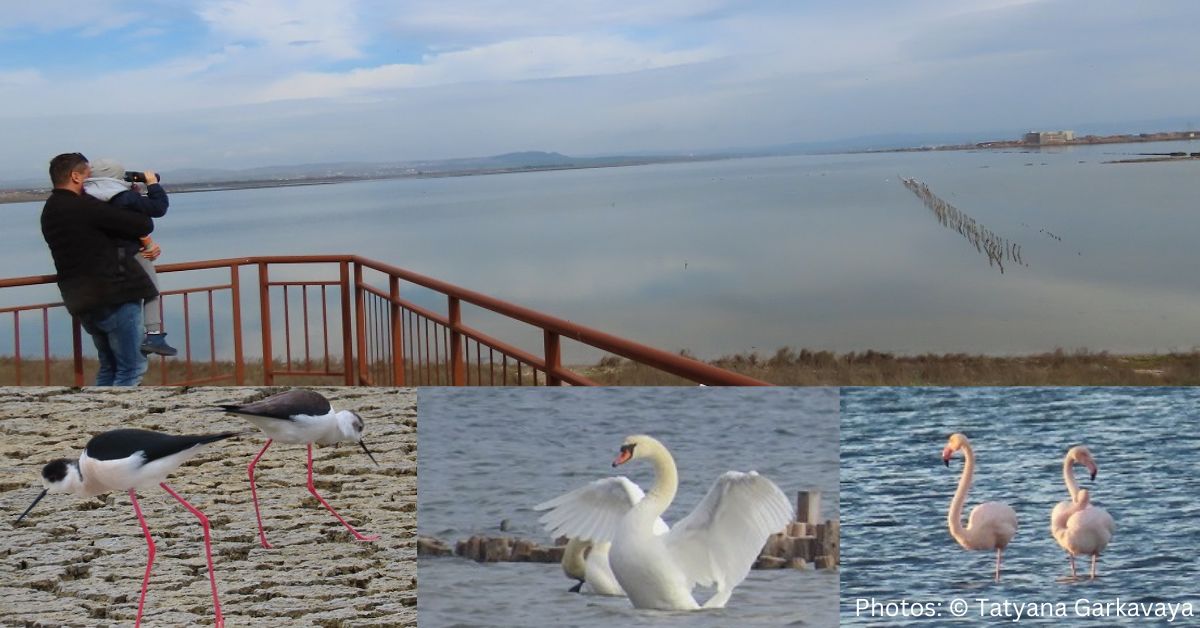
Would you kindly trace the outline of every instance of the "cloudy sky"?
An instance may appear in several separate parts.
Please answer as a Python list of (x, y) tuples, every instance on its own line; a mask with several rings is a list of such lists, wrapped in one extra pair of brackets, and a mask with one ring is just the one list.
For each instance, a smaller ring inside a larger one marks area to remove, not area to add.
[(377, 161), (476, 156), (523, 150), (547, 150), (579, 155), (668, 150), (702, 150), (839, 139), (879, 134), (974, 132), (1184, 118), (1200, 113), (1194, 28), (1200, 21), (1200, 4), (1189, 0), (1137, 2), (1117, 0), (870, 0), (855, 2), (802, 0), (108, 0), (8, 3), (0, 28), (0, 181), (43, 177), (48, 157), (67, 150), (120, 157), (133, 168), (243, 167), (335, 161)]

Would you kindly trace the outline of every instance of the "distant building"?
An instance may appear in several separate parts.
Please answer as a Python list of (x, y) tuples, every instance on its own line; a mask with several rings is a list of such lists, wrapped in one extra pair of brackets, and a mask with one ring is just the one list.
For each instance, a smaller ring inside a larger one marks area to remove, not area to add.
[(1051, 131), (1029, 132), (1024, 135), (1023, 140), (1025, 144), (1034, 145), (1044, 145), (1063, 144), (1074, 140), (1074, 132), (1071, 130), (1062, 130), (1058, 131)]

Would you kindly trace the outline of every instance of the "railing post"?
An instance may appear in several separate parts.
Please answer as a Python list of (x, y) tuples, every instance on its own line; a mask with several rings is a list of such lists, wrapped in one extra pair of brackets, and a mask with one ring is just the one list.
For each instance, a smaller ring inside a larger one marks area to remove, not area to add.
[(366, 331), (365, 296), (362, 287), (362, 265), (355, 261), (354, 268), (354, 285), (356, 320), (356, 334), (358, 357), (357, 355), (358, 370), (356, 384), (361, 386), (367, 378)]
[(349, 261), (341, 261), (339, 265), (340, 269), (340, 278), (342, 321), (344, 385), (349, 386), (354, 386), (354, 372), (353, 368), (354, 360), (353, 326), (351, 308), (351, 292), (349, 268)]
[[(14, 353), (15, 383), (18, 387), (22, 385), (21, 376), (21, 358), (20, 335), (20, 311), (13, 311), (14, 338)], [(43, 385), (49, 386), (50, 384), (48, 373), (44, 378)], [(43, 329), (43, 336), (47, 338), (49, 334), (47, 328), (44, 324)], [(49, 357), (45, 356), (45, 361), (48, 367), (49, 361)]]
[(232, 320), (234, 348), (235, 370), (235, 384), (242, 387), (245, 383), (245, 367), (242, 330), (240, 295), (240, 281), (238, 264), (234, 262), (230, 267)]
[(263, 357), (264, 385), (274, 385), (273, 360), (271, 333), (271, 320), (269, 294), (269, 280), (268, 267), (265, 262), (258, 262), (258, 271), (262, 344), (263, 350)]
[(74, 385), (81, 388), (84, 384), (82, 341), (82, 327), (80, 322), (76, 317), (72, 316), (72, 332), (73, 354)]
[(546, 386), (562, 386), (562, 380), (554, 374), (561, 366), (561, 358), (560, 335), (545, 329), (544, 334), (545, 360), (546, 366)]
[(460, 331), (461, 327), (461, 301), (455, 297), (448, 297), (448, 314), (450, 326), (450, 350), (451, 372), (451, 382), (453, 386), (466, 386), (466, 372), (464, 358), (463, 337)]
[(402, 311), (399, 302), (400, 295), (399, 290), (399, 278), (394, 275), (389, 275), (390, 313), (391, 340), (392, 350), (392, 386), (405, 386), (404, 367)]

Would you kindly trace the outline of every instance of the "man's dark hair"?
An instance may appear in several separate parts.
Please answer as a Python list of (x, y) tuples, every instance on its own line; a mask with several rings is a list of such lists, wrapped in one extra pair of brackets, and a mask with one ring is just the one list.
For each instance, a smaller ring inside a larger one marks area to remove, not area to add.
[(57, 155), (50, 162), (49, 169), (49, 173), (52, 183), (56, 186), (69, 183), (71, 173), (81, 169), (89, 163), (84, 155), (76, 152)]

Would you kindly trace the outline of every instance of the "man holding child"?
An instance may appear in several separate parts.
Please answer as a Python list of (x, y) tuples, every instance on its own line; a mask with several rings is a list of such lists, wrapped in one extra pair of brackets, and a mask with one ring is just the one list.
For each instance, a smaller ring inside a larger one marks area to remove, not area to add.
[(58, 285), (66, 308), (92, 337), (98, 352), (99, 364), (96, 386), (137, 386), (146, 370), (147, 361), (141, 350), (143, 339), (143, 299), (154, 299), (159, 294), (148, 275), (121, 242), (148, 236), (153, 229), (153, 219), (144, 213), (125, 210), (84, 194), (84, 183), (92, 175), (90, 163), (81, 153), (57, 155), (50, 163), (49, 172), (54, 188), (43, 209), (40, 226), (55, 263)]

